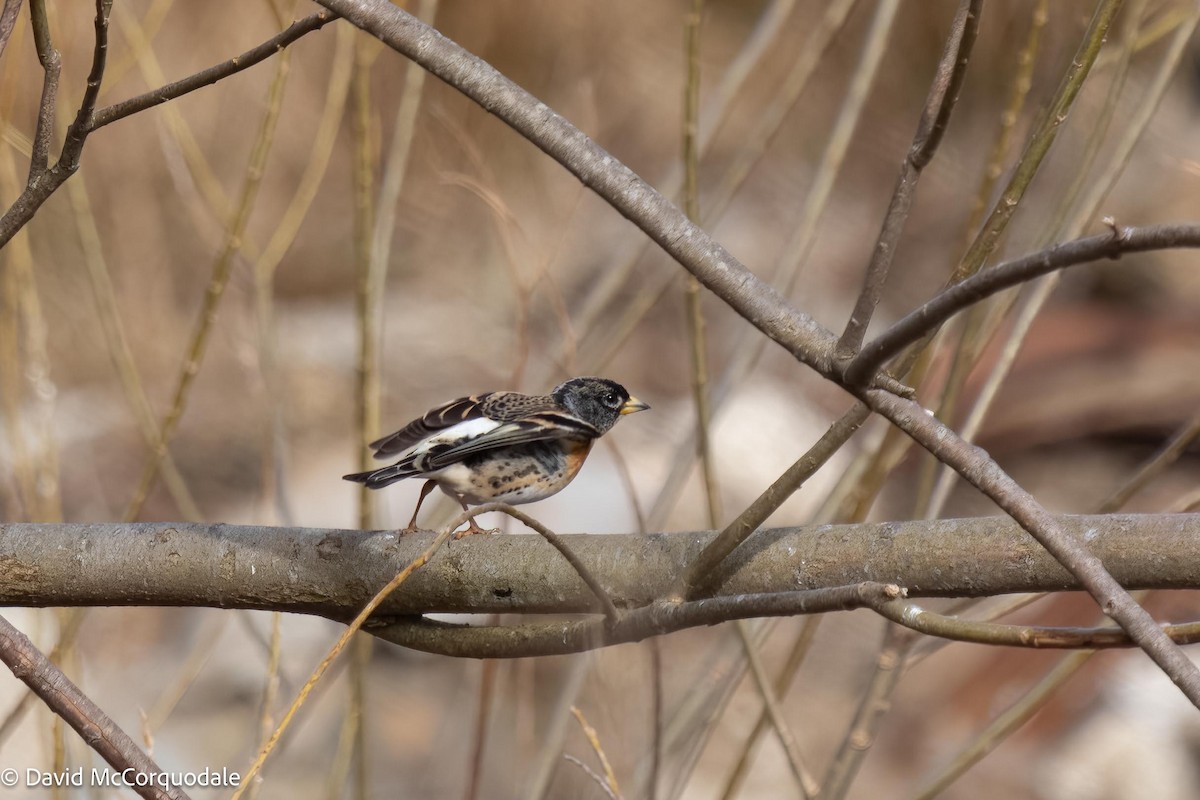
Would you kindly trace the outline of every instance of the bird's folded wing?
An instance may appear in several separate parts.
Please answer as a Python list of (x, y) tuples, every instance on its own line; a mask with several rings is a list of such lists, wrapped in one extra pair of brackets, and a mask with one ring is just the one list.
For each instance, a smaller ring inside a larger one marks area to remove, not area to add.
[(460, 461), (469, 456), (501, 448), (543, 441), (570, 439), (586, 440), (598, 437), (600, 432), (593, 426), (567, 413), (560, 411), (542, 411), (527, 416), (522, 419), (502, 424), (490, 430), (454, 443), (450, 442), (439, 443), (420, 459), (425, 470), (440, 469)]
[(488, 393), (481, 395), (459, 398), (432, 409), (423, 416), (407, 424), (404, 428), (370, 443), (369, 447), (374, 451), (374, 458), (384, 459), (403, 453), (421, 442), (438, 433), (468, 420), (485, 418), (486, 401), (495, 393)]

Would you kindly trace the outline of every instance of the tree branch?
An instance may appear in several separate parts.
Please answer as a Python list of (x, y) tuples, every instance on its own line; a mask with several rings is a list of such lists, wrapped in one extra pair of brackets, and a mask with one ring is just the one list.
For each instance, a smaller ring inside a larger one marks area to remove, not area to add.
[(820, 613), (866, 607), (899, 597), (902, 591), (898, 586), (865, 581), (858, 584), (770, 594), (732, 595), (678, 603), (656, 602), (625, 613), (615, 625), (598, 618), (507, 626), (465, 626), (419, 618), (376, 619), (363, 626), (363, 630), (405, 647), (448, 656), (479, 658), (507, 658), (566, 654), (637, 641), (693, 627), (712, 625), (735, 619)]
[[(373, 594), (432, 542), (432, 534), (277, 528), (206, 523), (0, 523), (0, 606), (194, 606), (276, 610), (344, 619), (360, 610)], [(1076, 589), (1080, 585), (1009, 518), (988, 518), (760, 530), (717, 568), (711, 584), (714, 597), (836, 587), (868, 580), (905, 586), (911, 596), (986, 596), (1001, 593)], [(593, 613), (597, 599), (570, 563), (554, 554), (540, 536), (471, 536), (448, 545), (381, 606), (381, 613), (394, 616), (430, 613)], [(1117, 515), (1054, 517), (1054, 522), (1075, 542), (1085, 542), (1123, 585), (1141, 588), (1200, 588), (1194, 565), (1200, 562), (1200, 515)], [(716, 532), (637, 535), (561, 535), (562, 539), (619, 609), (645, 607), (667, 593)]]
[(1170, 640), (1145, 609), (1136, 602), (1109, 571), (1088, 537), (1081, 538), (1069, 532), (1027, 492), (1009, 476), (982, 449), (968, 443), (915, 402), (878, 390), (867, 390), (860, 396), (875, 411), (883, 415), (941, 461), (950, 466), (1012, 517), (1079, 581), (1080, 585), (1094, 598), (1104, 614), (1116, 621), (1185, 694), (1194, 705), (1200, 708), (1200, 669)]
[[(133, 770), (137, 773), (150, 776), (163, 773), (162, 769), (111, 719), (23, 634), (0, 616), (0, 660), (76, 732), (109, 764), (117, 771)], [(187, 800), (187, 795), (177, 787), (164, 787), (152, 779), (143, 784), (130, 780), (133, 790), (148, 800)]]
[(1176, 248), (1200, 248), (1200, 223), (1113, 228), (1110, 232), (1082, 238), (1054, 245), (1044, 250), (1002, 263), (947, 288), (897, 322), (877, 338), (866, 345), (846, 370), (846, 380), (853, 384), (867, 379), (893, 357), (959, 312), (1001, 291), (1055, 271), (1103, 259), (1118, 259), (1122, 254)]
[(58, 84), (61, 70), (61, 56), (52, 43), (45, 0), (30, 0), (30, 15), (36, 51), (43, 70), (43, 85), (33, 141), (29, 175), (27, 185), (32, 186), (47, 172), (50, 143), (52, 137)]
[(962, 0), (954, 20), (910, 149), (901, 166), (901, 171), (868, 267), (861, 292), (837, 346), (838, 358), (850, 359), (857, 353), (881, 297), (884, 285), (910, 211), (922, 170), (931, 161), (944, 134), (966, 74), (966, 68), (978, 31), (983, 0)]
[(58, 162), (53, 168), (48, 168), (48, 156), (54, 108), (61, 60), (51, 44), (44, 9), (44, 0), (31, 0), (31, 14), (37, 48), (45, 73), (38, 125), (35, 135), (29, 182), (22, 193), (0, 219), (0, 250), (23, 227), (30, 221), (44, 203), (77, 169), (87, 136), (96, 129), (213, 83), (257, 64), (305, 35), (336, 19), (336, 15), (328, 11), (320, 11), (295, 23), (262, 44), (238, 56), (183, 79), (114, 105), (93, 110), (103, 72), (107, 46), (108, 11), (112, 0), (98, 0), (96, 24), (97, 39), (92, 68), (83, 102), (70, 129)]
[(237, 56), (182, 79), (101, 109), (95, 112), (88, 130), (93, 131), (119, 120), (212, 84), (245, 70), (276, 54), (305, 35), (312, 32), (337, 19), (335, 14), (327, 10), (322, 10), (295, 22), (275, 36), (259, 45)]
[[(909, 629), (926, 635), (954, 641), (1003, 646), (1043, 649), (1097, 649), (1128, 648), (1136, 645), (1126, 632), (1111, 625), (1103, 627), (1054, 627), (1001, 624), (993, 622), (955, 618), (929, 611), (912, 602), (898, 598), (873, 605), (872, 609), (888, 619)], [(1162, 625), (1164, 631), (1176, 644), (1192, 644), (1200, 642), (1200, 621), (1183, 624)]]
[(562, 117), (481, 59), (386, 0), (318, 0), (325, 6), (412, 60), (486, 109), (557, 161), (644, 232), (735, 311), (795, 357), (827, 377), (833, 376), (831, 361), (836, 337), (810, 316), (793, 308), (779, 292), (763, 281), (644, 180)]
[(16, 23), (23, 0), (4, 0), (3, 6), (0, 10), (0, 57), (2, 57), (12, 32), (15, 28)]

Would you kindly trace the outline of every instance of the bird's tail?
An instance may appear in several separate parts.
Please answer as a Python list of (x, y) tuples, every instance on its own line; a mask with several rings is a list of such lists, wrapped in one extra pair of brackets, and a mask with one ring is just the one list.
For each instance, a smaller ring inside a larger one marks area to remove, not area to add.
[(414, 472), (399, 464), (368, 471), (344, 475), (342, 479), (363, 484), (370, 489), (380, 489), (398, 481), (412, 476)]

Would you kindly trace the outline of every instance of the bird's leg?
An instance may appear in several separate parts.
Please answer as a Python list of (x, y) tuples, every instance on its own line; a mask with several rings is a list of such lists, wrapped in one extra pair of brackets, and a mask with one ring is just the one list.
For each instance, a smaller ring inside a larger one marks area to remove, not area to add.
[(428, 480), (422, 487), (418, 500), (411, 519), (406, 527), (398, 532), (401, 534), (412, 533), (417, 530), (416, 521), (419, 510), (425, 499), (428, 495), (437, 485), (436, 481), (432, 480)]

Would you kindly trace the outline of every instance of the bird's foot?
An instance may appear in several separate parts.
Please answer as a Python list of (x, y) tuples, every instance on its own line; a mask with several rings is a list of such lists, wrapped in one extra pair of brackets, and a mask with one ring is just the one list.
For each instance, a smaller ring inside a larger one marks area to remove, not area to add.
[(453, 537), (454, 540), (459, 540), (467, 536), (481, 534), (493, 534), (500, 533), (499, 528), (487, 529), (481, 528), (472, 517), (468, 522), (468, 527), (455, 533)]

